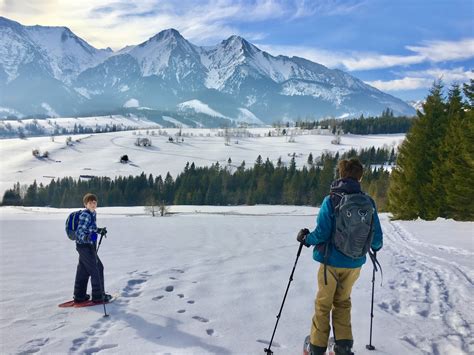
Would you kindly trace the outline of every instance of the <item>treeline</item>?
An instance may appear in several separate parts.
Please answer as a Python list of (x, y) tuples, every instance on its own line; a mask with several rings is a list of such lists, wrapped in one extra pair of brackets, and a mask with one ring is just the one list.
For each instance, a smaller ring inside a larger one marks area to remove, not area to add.
[[(19, 183), (4, 193), (3, 205), (48, 206), (64, 208), (79, 207), (84, 193), (93, 192), (99, 196), (101, 206), (127, 206), (168, 204), (193, 205), (246, 205), (262, 204), (319, 205), (328, 193), (331, 182), (337, 177), (337, 163), (339, 159), (354, 156), (355, 150), (343, 155), (324, 154), (314, 159), (314, 163), (297, 170), (294, 156), (287, 166), (279, 159), (275, 165), (268, 158), (264, 161), (260, 155), (251, 168), (247, 168), (244, 161), (237, 167), (232, 165), (230, 159), (227, 165), (214, 164), (209, 167), (196, 167), (194, 163), (187, 163), (183, 172), (174, 179), (169, 173), (163, 179), (161, 175), (157, 177), (143, 173), (139, 176), (117, 177), (113, 180), (107, 177), (96, 177), (89, 180), (78, 180), (71, 177), (53, 180), (46, 186), (35, 182), (23, 190)], [(383, 211), (387, 202), (387, 191), (390, 173), (382, 168), (366, 169), (362, 184), (364, 189), (371, 194)], [(386, 154), (390, 157), (390, 152), (387, 148)]]
[(404, 116), (394, 117), (393, 112), (388, 109), (382, 113), (381, 117), (368, 117), (366, 119), (363, 115), (357, 119), (329, 119), (318, 121), (301, 121), (296, 123), (296, 126), (305, 129), (314, 129), (319, 126), (326, 127), (332, 127), (334, 134), (338, 128), (341, 128), (344, 133), (359, 134), (363, 135), (372, 134), (383, 134), (406, 133), (410, 128), (413, 121), (413, 117), (408, 117)]
[(464, 84), (462, 91), (460, 86), (456, 84), (451, 87), (446, 98), (443, 94), (443, 86), (441, 82), (435, 83), (429, 94), (423, 107), (424, 113), (419, 112), (399, 151), (397, 165), (392, 174), (389, 193), (389, 207), (395, 218), (404, 219), (415, 219), (419, 217), (423, 219), (430, 220), (440, 217), (451, 218), (459, 220), (474, 220), (474, 79), (468, 84)]

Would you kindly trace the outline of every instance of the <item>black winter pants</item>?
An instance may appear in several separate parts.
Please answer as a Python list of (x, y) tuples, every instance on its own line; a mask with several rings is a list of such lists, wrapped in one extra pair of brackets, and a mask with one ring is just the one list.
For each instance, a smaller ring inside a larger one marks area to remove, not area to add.
[(89, 277), (91, 278), (92, 294), (92, 300), (101, 300), (104, 292), (104, 268), (102, 263), (96, 254), (95, 245), (91, 244), (76, 244), (76, 249), (79, 254), (79, 260), (76, 273), (74, 289), (74, 299), (79, 300), (85, 299)]

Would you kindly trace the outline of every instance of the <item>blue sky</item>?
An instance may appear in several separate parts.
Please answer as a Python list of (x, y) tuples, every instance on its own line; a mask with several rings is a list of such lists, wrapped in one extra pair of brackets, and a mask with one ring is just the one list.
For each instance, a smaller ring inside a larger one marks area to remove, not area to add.
[(425, 97), (433, 81), (440, 78), (448, 85), (453, 82), (465, 82), (474, 77), (474, 0), (308, 0), (244, 0), (240, 1), (220, 0), (184, 0), (180, 1), (158, 0), (125, 1), (121, 0), (82, 0), (77, 2), (57, 0), (0, 0), (0, 15), (27, 25), (67, 26), (79, 36), (98, 48), (111, 47), (117, 50), (127, 45), (140, 43), (164, 29), (175, 28), (187, 39), (196, 45), (213, 45), (234, 34), (239, 35), (273, 55), (300, 56), (333, 68), (341, 69), (384, 91), (406, 100), (417, 100)]

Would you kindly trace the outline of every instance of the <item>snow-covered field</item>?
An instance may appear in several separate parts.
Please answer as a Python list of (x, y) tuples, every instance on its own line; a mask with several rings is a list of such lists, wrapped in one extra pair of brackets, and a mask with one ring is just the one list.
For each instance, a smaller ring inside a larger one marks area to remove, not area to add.
[[(0, 151), (2, 155), (0, 178), (0, 195), (18, 181), (22, 184), (30, 184), (36, 179), (38, 183), (48, 184), (52, 178), (70, 176), (77, 178), (81, 175), (108, 176), (112, 178), (119, 175), (138, 175), (142, 172), (156, 176), (160, 175), (165, 176), (168, 171), (175, 177), (183, 170), (187, 162), (193, 162), (198, 166), (208, 166), (217, 162), (223, 166), (227, 165), (230, 157), (234, 169), (245, 160), (247, 167), (252, 166), (259, 154), (263, 159), (270, 158), (275, 164), (280, 156), (283, 162), (289, 162), (294, 152), (298, 168), (306, 164), (310, 152), (316, 159), (324, 150), (344, 152), (352, 148), (397, 146), (404, 138), (404, 134), (358, 136), (352, 135), (342, 136), (341, 145), (331, 145), (332, 135), (307, 134), (293, 136), (295, 142), (290, 143), (288, 136), (264, 137), (269, 131), (276, 132), (271, 128), (256, 128), (248, 130), (256, 137), (236, 137), (230, 139), (230, 144), (226, 146), (222, 130), (198, 129), (183, 129), (182, 133), (186, 135), (181, 143), (168, 143), (169, 136), (176, 138), (177, 129), (166, 129), (168, 136), (158, 134), (158, 129), (150, 130), (147, 136), (146, 130), (140, 131), (141, 136), (135, 131), (127, 131), (103, 134), (83, 135), (72, 136), (73, 146), (66, 146), (66, 136), (55, 137), (54, 143), (49, 137), (39, 137), (24, 139), (8, 139), (0, 140)], [(138, 147), (134, 145), (137, 137), (147, 137), (152, 140), (152, 147)], [(49, 159), (37, 159), (32, 154), (32, 149), (38, 149), (41, 153), (49, 151)], [(128, 165), (119, 163), (120, 157), (126, 153), (131, 161)], [(152, 136), (152, 130), (156, 135)]]
[[(69, 211), (65, 209), (2, 207), (0, 213), (0, 354), (24, 353), (187, 354), (262, 354), (269, 341), (298, 248), (295, 238), (297, 231), (304, 227), (313, 228), (317, 208), (285, 206), (216, 207), (208, 206), (173, 206), (171, 216), (154, 218), (144, 214), (143, 208), (98, 208), (98, 225), (108, 227), (109, 235), (98, 251), (105, 266), (106, 290), (120, 297), (107, 307), (110, 318), (104, 318), (102, 306), (79, 309), (61, 309), (56, 306), (72, 296), (77, 253), (63, 231), (64, 221)], [(438, 219), (434, 221), (393, 222), (383, 213), (381, 219), (385, 237), (385, 247), (378, 255), (384, 271), (383, 286), (377, 274), (375, 297), (373, 343), (378, 350), (370, 352), (365, 349), (369, 336), (372, 265), (366, 264), (353, 292), (353, 328), (356, 354), (474, 354), (473, 323), (473, 289), (474, 223)], [(300, 256), (272, 348), (275, 354), (300, 354), (304, 337), (309, 331), (316, 288), (317, 263), (311, 260), (311, 251), (305, 248)]]

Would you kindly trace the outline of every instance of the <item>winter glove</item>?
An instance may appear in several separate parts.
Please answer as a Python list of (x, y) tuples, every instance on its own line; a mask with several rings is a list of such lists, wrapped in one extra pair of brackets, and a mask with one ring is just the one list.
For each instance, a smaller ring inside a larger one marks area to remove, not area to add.
[(97, 228), (97, 233), (101, 235), (103, 235), (107, 234), (107, 230), (105, 226), (104, 228)]
[(296, 239), (297, 239), (298, 242), (302, 243), (307, 247), (309, 247), (309, 245), (305, 242), (306, 236), (311, 232), (306, 228), (302, 229), (301, 229), (298, 234)]
[(95, 242), (97, 241), (97, 238), (98, 236), (96, 232), (92, 232), (89, 237), (90, 241)]

